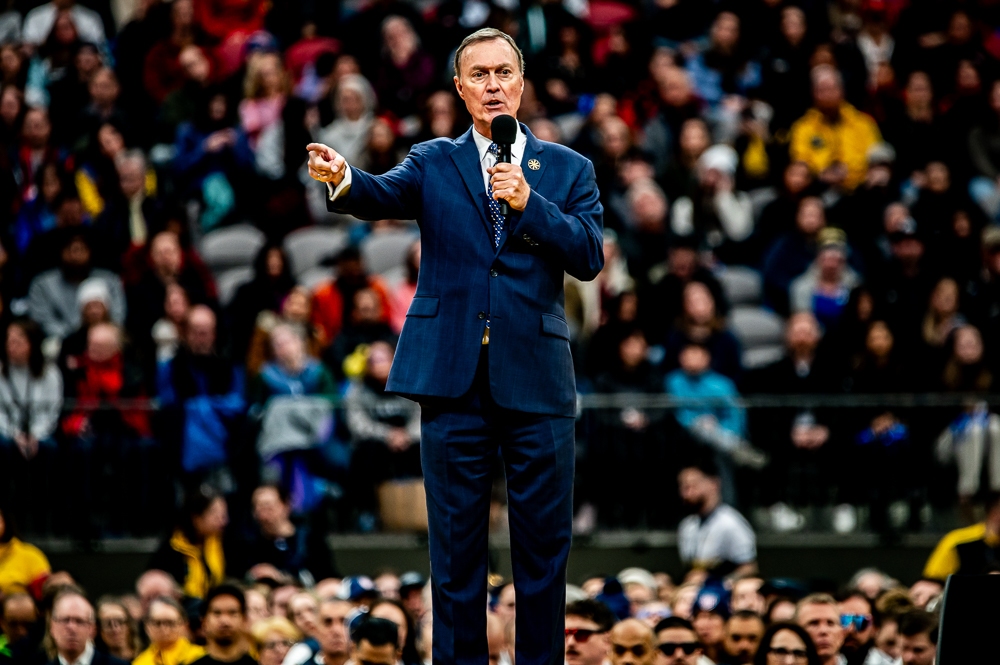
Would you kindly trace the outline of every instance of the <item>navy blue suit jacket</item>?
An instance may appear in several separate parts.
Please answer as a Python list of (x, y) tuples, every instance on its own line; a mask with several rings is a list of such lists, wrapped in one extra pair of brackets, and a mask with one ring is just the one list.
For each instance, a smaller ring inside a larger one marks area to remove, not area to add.
[[(521, 124), (527, 140), (521, 165), (531, 193), (524, 211), (510, 214), (501, 248), (494, 248), (480, 159), (471, 129), (458, 139), (437, 139), (415, 145), (402, 163), (380, 177), (353, 168), (350, 192), (327, 205), (332, 210), (365, 219), (416, 219), (421, 229), (421, 262), (416, 294), (408, 311), (387, 386), (387, 390), (413, 398), (458, 398), (470, 391), (479, 359), (486, 320), (490, 321), (489, 374), (492, 397), (499, 406), (519, 411), (566, 416), (575, 414), (575, 382), (564, 303), (564, 272), (583, 280), (592, 280), (603, 267), (603, 212), (591, 162), (562, 145), (539, 141)], [(537, 160), (539, 169), (528, 168), (529, 160)]]

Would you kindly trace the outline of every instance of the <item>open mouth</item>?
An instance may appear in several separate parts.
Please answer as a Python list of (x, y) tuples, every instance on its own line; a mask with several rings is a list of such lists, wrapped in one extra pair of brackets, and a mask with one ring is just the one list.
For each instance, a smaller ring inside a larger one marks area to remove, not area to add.
[(491, 100), (485, 103), (485, 107), (489, 110), (498, 110), (503, 107), (503, 102), (499, 100)]

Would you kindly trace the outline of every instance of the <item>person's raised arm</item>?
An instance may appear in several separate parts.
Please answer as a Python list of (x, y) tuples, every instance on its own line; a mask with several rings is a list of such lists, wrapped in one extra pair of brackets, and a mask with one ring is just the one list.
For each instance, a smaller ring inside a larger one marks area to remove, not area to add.
[(310, 176), (328, 186), (327, 208), (332, 212), (345, 213), (367, 220), (392, 218), (399, 219), (416, 219), (418, 212), (415, 206), (421, 175), (419, 164), (424, 152), (420, 145), (414, 146), (403, 162), (383, 174), (375, 176), (353, 168), (334, 149), (322, 144), (312, 143), (307, 146), (309, 153), (308, 167)]

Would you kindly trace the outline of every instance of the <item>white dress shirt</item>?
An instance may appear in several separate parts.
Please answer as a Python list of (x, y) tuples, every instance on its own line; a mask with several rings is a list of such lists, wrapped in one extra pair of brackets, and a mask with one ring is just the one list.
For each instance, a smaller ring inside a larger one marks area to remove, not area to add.
[[(488, 184), (490, 176), (487, 169), (495, 165), (496, 157), (488, 151), (492, 141), (474, 129), (472, 133), (479, 153), (485, 191)], [(520, 166), (526, 145), (526, 137), (518, 123), (515, 141), (511, 146), (511, 163)], [(327, 183), (330, 201), (334, 201), (341, 196), (346, 189), (350, 187), (352, 180), (352, 172), (350, 166), (346, 164), (346, 172), (342, 181), (335, 189), (331, 183)]]
[(58, 660), (61, 665), (90, 665), (93, 660), (95, 652), (94, 646), (92, 641), (88, 641), (84, 651), (81, 654), (76, 660), (71, 662), (66, 660), (62, 655), (58, 655)]

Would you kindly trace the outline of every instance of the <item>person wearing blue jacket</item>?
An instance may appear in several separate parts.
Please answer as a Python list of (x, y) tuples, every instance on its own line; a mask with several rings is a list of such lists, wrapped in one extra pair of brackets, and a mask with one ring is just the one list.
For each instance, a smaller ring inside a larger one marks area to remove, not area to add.
[(732, 506), (736, 501), (732, 467), (736, 465), (759, 469), (767, 464), (766, 455), (749, 444), (746, 439), (747, 427), (745, 410), (736, 403), (739, 394), (733, 381), (711, 369), (711, 354), (705, 346), (690, 344), (683, 348), (679, 356), (680, 368), (668, 374), (665, 380), (665, 392), (681, 402), (675, 413), (676, 420), (698, 442), (714, 450), (723, 483), (723, 499)]

